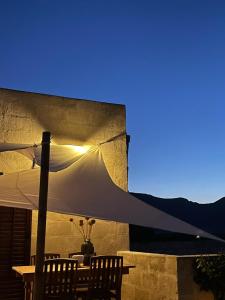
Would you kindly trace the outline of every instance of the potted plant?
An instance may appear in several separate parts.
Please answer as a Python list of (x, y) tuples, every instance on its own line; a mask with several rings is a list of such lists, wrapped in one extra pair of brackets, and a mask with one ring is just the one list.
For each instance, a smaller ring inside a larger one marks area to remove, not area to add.
[(89, 265), (90, 261), (90, 257), (94, 255), (94, 247), (92, 242), (91, 241), (91, 237), (93, 226), (96, 222), (96, 220), (88, 217), (83, 218), (85, 219), (80, 219), (79, 221), (79, 225), (76, 224), (73, 218), (70, 218), (70, 222), (72, 222), (74, 226), (78, 229), (82, 237), (84, 242), (83, 243), (81, 246), (81, 252), (84, 256), (84, 265)]
[(193, 266), (194, 272), (194, 280), (200, 287), (203, 290), (212, 292), (215, 300), (225, 300), (225, 254), (218, 254), (220, 255), (206, 256), (201, 256), (195, 259)]

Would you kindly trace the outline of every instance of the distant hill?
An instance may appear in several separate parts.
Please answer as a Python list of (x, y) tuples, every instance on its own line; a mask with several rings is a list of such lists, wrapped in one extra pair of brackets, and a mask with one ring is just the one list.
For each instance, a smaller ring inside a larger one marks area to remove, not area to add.
[(168, 199), (156, 197), (148, 194), (136, 193), (131, 193), (132, 195), (148, 204), (149, 204), (163, 211), (180, 219), (198, 227), (208, 232), (212, 233), (216, 235), (225, 236), (225, 197), (213, 203), (205, 204), (201, 204), (194, 202), (188, 200), (184, 198), (170, 198)]

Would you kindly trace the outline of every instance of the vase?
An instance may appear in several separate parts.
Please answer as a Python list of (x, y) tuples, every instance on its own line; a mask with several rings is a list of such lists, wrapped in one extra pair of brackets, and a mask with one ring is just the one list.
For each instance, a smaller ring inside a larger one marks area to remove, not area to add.
[(81, 253), (84, 255), (84, 259), (83, 264), (86, 265), (90, 265), (90, 260), (91, 258), (94, 254), (94, 247), (91, 241), (90, 240), (86, 240), (81, 246)]

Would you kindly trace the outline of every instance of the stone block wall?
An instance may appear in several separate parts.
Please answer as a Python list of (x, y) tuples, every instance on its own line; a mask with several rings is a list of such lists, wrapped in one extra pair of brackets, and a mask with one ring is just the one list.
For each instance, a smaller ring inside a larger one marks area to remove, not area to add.
[(119, 251), (118, 254), (124, 256), (124, 264), (136, 266), (135, 268), (130, 270), (130, 274), (123, 276), (122, 295), (122, 300), (213, 300), (213, 296), (211, 293), (200, 291), (199, 287), (193, 280), (193, 274), (192, 265), (194, 257), (192, 256), (179, 256), (158, 254), (124, 251)]
[(134, 269), (130, 269), (130, 274), (123, 276), (122, 299), (125, 300), (179, 300), (178, 296), (177, 277), (177, 272), (176, 257), (163, 255), (137, 252), (123, 251), (119, 251), (117, 255), (122, 255), (124, 258), (124, 264), (130, 265), (134, 265), (136, 267)]
[[(68, 219), (73, 218), (78, 225), (80, 218), (73, 215), (68, 215), (48, 212), (47, 217), (47, 225), (46, 232), (47, 230), (46, 244), (46, 252), (55, 252), (60, 253), (62, 257), (68, 257), (68, 253), (76, 252), (80, 251), (80, 247), (83, 242), (82, 238), (77, 229)], [(94, 226), (92, 237), (92, 241), (94, 245), (97, 254), (106, 255), (115, 255), (118, 249), (128, 249), (128, 242), (127, 225), (122, 223), (98, 220)], [(35, 210), (33, 213), (32, 232), (32, 236), (31, 253), (35, 254), (36, 248), (35, 240), (36, 240), (37, 217), (37, 213)]]
[[(50, 131), (52, 135), (52, 144), (58, 144), (87, 145), (95, 145), (121, 133), (126, 131), (126, 125), (125, 106), (115, 104), (105, 103), (38, 94), (5, 89), (0, 89), (0, 123), (1, 127), (0, 136), (0, 143), (26, 143), (31, 144), (41, 142), (42, 131)], [(46, 252), (58, 252), (63, 256), (67, 256), (69, 252), (80, 251), (81, 238), (78, 232), (69, 221), (70, 216), (52, 213), (48, 213), (47, 223)], [(128, 225), (114, 222), (108, 222), (98, 220), (93, 232), (93, 242), (96, 248), (97, 253), (108, 254), (112, 254), (119, 250), (129, 248), (129, 242)], [(104, 160), (109, 173), (114, 182), (123, 189), (127, 191), (127, 172), (126, 139), (124, 135), (114, 141), (101, 146)], [(27, 159), (19, 154), (11, 152), (11, 153), (0, 153), (0, 171), (8, 173), (31, 168), (31, 162)], [(34, 211), (32, 225), (32, 254), (35, 254), (35, 248), (37, 217), (37, 212)]]

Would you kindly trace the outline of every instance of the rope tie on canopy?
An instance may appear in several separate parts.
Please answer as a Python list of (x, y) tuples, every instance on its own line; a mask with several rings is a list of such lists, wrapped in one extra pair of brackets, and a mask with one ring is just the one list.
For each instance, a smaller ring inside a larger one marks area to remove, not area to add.
[(104, 141), (99, 143), (98, 146), (100, 146), (107, 143), (111, 142), (125, 135), (126, 137), (126, 132), (124, 131), (120, 133), (119, 134), (108, 139)]

